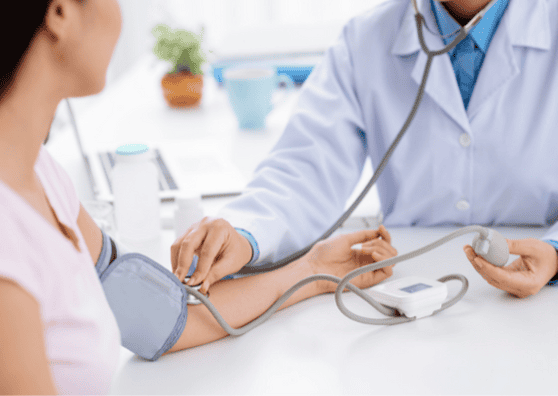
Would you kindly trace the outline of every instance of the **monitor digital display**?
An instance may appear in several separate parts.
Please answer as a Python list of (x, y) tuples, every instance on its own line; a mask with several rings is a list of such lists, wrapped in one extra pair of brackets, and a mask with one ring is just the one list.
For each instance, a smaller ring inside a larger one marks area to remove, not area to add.
[(408, 293), (413, 293), (429, 288), (433, 287), (432, 286), (421, 283), (419, 283), (399, 289)]

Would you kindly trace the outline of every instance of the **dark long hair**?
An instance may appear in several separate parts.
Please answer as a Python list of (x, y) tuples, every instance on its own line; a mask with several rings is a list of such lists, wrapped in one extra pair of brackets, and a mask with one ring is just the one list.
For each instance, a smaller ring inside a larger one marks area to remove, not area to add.
[(15, 75), (32, 40), (37, 33), (44, 25), (45, 15), (52, 0), (33, 0), (29, 1), (15, 0), (4, 0), (2, 3), (2, 9), (0, 13), (0, 37), (2, 43), (0, 61), (0, 103), (13, 82)]

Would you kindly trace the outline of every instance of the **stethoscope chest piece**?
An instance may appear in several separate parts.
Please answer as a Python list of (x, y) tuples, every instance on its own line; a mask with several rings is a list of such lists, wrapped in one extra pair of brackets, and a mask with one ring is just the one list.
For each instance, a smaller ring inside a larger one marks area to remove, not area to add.
[[(187, 299), (187, 304), (190, 305), (198, 305), (202, 303), (202, 301), (200, 300), (192, 294), (189, 293)], [(200, 285), (192, 286), (188, 286), (198, 291), (201, 287), (201, 283)], [(185, 284), (191, 278), (186, 276), (182, 283)], [(208, 291), (207, 297), (209, 297), (209, 293)]]

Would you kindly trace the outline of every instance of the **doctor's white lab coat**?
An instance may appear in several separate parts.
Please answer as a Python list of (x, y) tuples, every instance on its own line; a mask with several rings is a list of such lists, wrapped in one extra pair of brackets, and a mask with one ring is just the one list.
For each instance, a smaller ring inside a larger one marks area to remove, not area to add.
[[(558, 219), (558, 0), (511, 0), (487, 52), (467, 110), (464, 106), (449, 57), (445, 54), (434, 58), (423, 101), (413, 122), (394, 153), (377, 184), (386, 226), (483, 225), (551, 225)], [(278, 144), (259, 166), (245, 193), (222, 210), (220, 214), (234, 226), (250, 231), (257, 241), (261, 252), (259, 262), (275, 261), (308, 244), (330, 227), (343, 211), (347, 199), (355, 187), (367, 155), (376, 167), (403, 124), (415, 99), (427, 59), (419, 44), (411, 1), (391, 0), (350, 21), (335, 44), (305, 82), (294, 112)], [(429, 26), (436, 28), (429, 0), (418, 2)], [(441, 38), (425, 30), (426, 42), (432, 50), (443, 47)], [(551, 228), (545, 239), (558, 239), (558, 225)]]

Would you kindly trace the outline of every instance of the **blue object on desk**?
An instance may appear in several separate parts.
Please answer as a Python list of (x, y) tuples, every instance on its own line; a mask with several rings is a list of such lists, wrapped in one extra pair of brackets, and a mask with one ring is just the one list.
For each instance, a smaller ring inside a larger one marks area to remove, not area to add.
[(278, 75), (285, 74), (291, 78), (295, 84), (302, 84), (310, 74), (315, 66), (313, 65), (282, 65), (278, 66), (279, 62), (275, 61), (246, 62), (234, 61), (226, 61), (222, 62), (219, 62), (212, 65), (214, 77), (219, 84), (223, 84), (223, 76), (224, 70), (230, 67), (240, 67), (245, 65), (247, 67), (275, 67)]
[(289, 90), (295, 87), (289, 76), (282, 74), (277, 74), (276, 68), (247, 69), (241, 68), (228, 68), (224, 74), (224, 84), (229, 95), (231, 105), (236, 115), (241, 129), (265, 130), (266, 118), (273, 108), (272, 95), (275, 90), (281, 83), (286, 85)]

